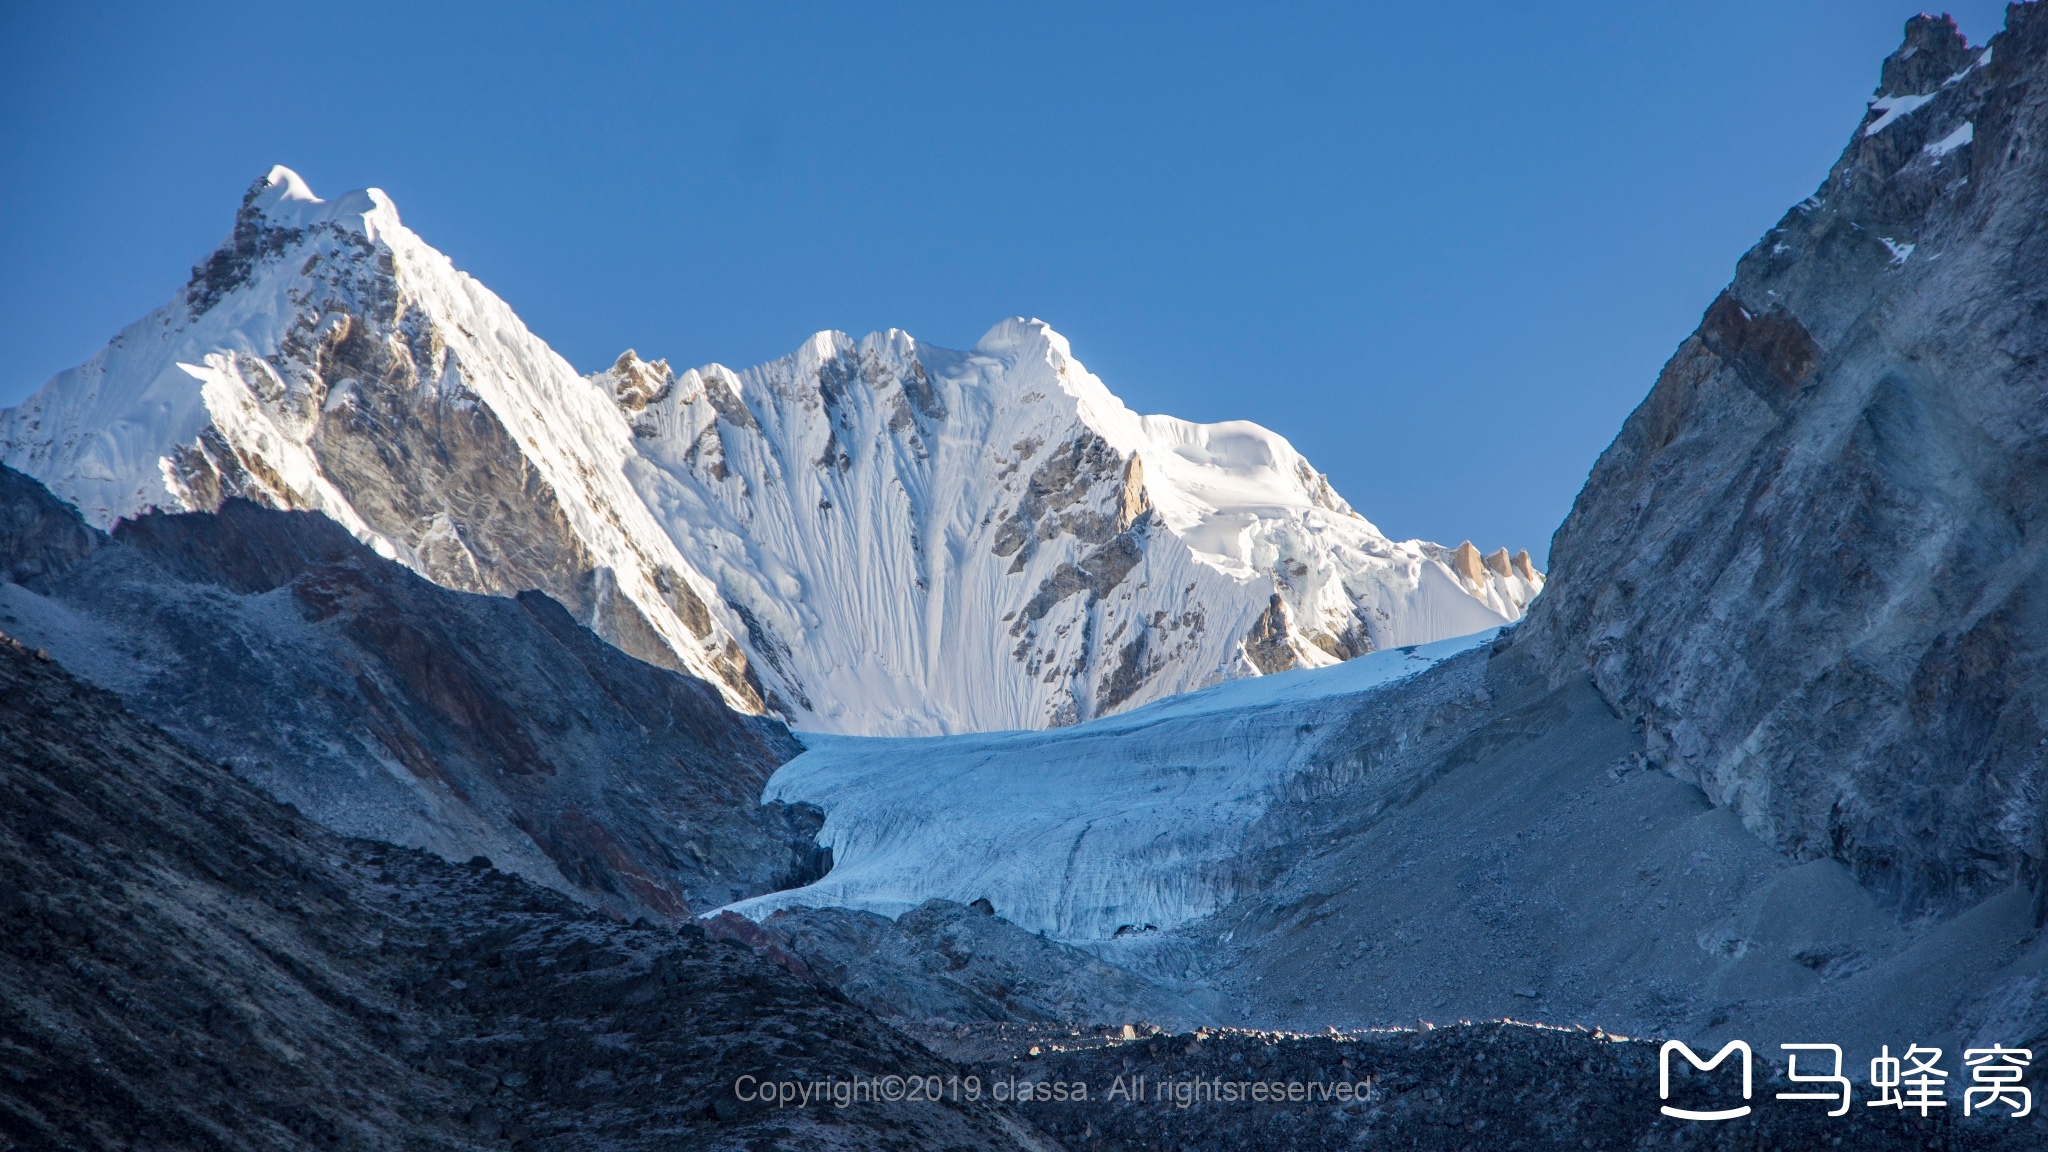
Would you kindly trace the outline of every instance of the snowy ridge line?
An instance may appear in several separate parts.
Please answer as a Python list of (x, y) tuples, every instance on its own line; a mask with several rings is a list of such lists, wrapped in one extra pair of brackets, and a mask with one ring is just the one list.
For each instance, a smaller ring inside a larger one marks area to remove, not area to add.
[(1281, 436), (1246, 420), (1204, 424), (1130, 411), (1042, 321), (1004, 320), (964, 353), (923, 343), (902, 332), (815, 334), (788, 357), (739, 372), (715, 364), (679, 373), (629, 351), (604, 371), (580, 376), (500, 300), (402, 225), (391, 199), (373, 188), (324, 201), (282, 166), (251, 186), (228, 237), (172, 300), (0, 418), (0, 460), (37, 478), (103, 528), (148, 509), (212, 510), (228, 497), (326, 513), (378, 551), (449, 587), (504, 595), (538, 587), (625, 651), (716, 683), (734, 708), (779, 714), (800, 730), (892, 736), (1051, 727), (1102, 717), (1183, 692), (1502, 626), (1519, 618), (1544, 583), (1526, 555), (1387, 539)]
[(1313, 756), (1318, 743), (1303, 732), (1368, 706), (1373, 692), (1493, 640), (1496, 629), (1430, 644), (1369, 654), (1343, 664), (1233, 683), (1054, 731), (989, 733), (918, 739), (806, 735), (807, 751), (777, 770), (762, 799), (816, 804), (827, 813), (818, 841), (833, 852), (833, 870), (809, 886), (737, 902), (729, 909), (759, 920), (785, 907), (847, 907), (894, 917), (934, 897), (966, 903), (985, 898), (1012, 923), (1066, 942), (1091, 946), (1164, 932), (1216, 911), (1236, 896), (1228, 869), (1250, 828)]

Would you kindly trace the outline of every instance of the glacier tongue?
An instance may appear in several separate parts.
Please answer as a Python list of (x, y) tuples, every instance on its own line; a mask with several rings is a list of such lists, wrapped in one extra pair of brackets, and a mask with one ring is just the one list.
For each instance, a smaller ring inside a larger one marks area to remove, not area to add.
[(833, 866), (824, 878), (806, 887), (764, 895), (730, 906), (757, 920), (785, 907), (846, 907), (896, 916), (934, 897), (965, 903), (986, 898), (1001, 916), (1029, 930), (1083, 944), (1170, 930), (1222, 908), (1239, 894), (1230, 868), (1252, 826), (1321, 747), (1311, 733), (1370, 705), (1372, 691), (1485, 643), (1499, 633), (1493, 630), (1426, 645), (1372, 653), (1343, 664), (1233, 682), (1056, 731), (987, 733), (920, 739), (809, 735), (805, 752), (781, 767), (770, 780), (763, 799), (818, 804), (827, 814), (818, 841), (832, 851)]
[(101, 527), (149, 509), (215, 509), (226, 496), (325, 512), (380, 552), (451, 588), (505, 594), (538, 587), (629, 653), (712, 680), (736, 707), (780, 712), (800, 729), (906, 735), (1066, 725), (1231, 679), (1336, 663), (1363, 653), (1472, 632), (1516, 620), (1543, 584), (1526, 557), (1386, 539), (1280, 436), (1247, 421), (1205, 425), (1129, 411), (1042, 322), (1005, 320), (966, 353), (937, 348), (893, 330), (861, 339), (821, 332), (786, 358), (737, 373), (716, 364), (678, 374), (629, 352), (607, 370), (581, 377), (492, 294), (406, 228), (389, 198), (375, 188), (324, 201), (282, 166), (251, 186), (228, 237), (172, 300), (0, 418), (0, 460), (38, 478)]

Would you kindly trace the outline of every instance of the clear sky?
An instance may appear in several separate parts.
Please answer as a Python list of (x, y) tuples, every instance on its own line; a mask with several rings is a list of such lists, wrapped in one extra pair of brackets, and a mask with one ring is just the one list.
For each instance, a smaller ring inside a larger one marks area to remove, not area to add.
[[(241, 192), (274, 162), (293, 166), (324, 196), (372, 184), (391, 193), (407, 223), (491, 288), (581, 370), (603, 367), (626, 346), (679, 365), (748, 365), (789, 352), (812, 330), (899, 327), (942, 346), (965, 347), (1003, 316), (1043, 317), (1131, 407), (1201, 420), (1252, 418), (1289, 436), (1353, 504), (1392, 535), (1528, 548), (1540, 559), (1591, 464), (1757, 236), (1820, 182), (1854, 127), (1914, 0), (1643, 0), (1306, 5), (681, 5), (350, 3), (0, 4), (0, 405), (12, 404), (168, 297), (225, 232)], [(1998, 30), (2002, 3), (1968, 0), (1950, 6), (1973, 41)]]

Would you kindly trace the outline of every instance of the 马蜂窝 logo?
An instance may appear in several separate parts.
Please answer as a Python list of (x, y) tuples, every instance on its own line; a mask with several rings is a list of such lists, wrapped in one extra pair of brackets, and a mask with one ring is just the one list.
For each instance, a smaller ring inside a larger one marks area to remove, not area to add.
[[(1871, 1061), (1869, 1081), (1877, 1096), (1866, 1107), (1917, 1111), (1925, 1119), (1935, 1110), (1948, 1107), (1949, 1071), (1940, 1067), (1943, 1048), (1912, 1044), (1898, 1057), (1887, 1043)], [(1988, 1048), (1966, 1048), (1962, 1062), (1972, 1075), (1963, 1097), (1963, 1114), (1993, 1113), (2016, 1119), (2032, 1114), (2032, 1093), (2022, 1082), (2032, 1057), (2031, 1050), (1994, 1045)], [(1786, 1079), (1796, 1086), (1829, 1086), (1825, 1091), (1804, 1090), (1775, 1093), (1776, 1100), (1827, 1102), (1829, 1117), (1844, 1117), (1851, 1111), (1854, 1089), (1844, 1069), (1844, 1049), (1833, 1043), (1786, 1043), (1779, 1046), (1786, 1054)], [(1670, 1100), (1672, 1055), (1678, 1052), (1696, 1071), (1711, 1072), (1740, 1051), (1743, 1100), (1751, 1099), (1753, 1054), (1746, 1041), (1732, 1040), (1705, 1060), (1684, 1043), (1672, 1040), (1664, 1042), (1659, 1055), (1659, 1100)], [(1659, 1111), (1673, 1118), (1700, 1121), (1730, 1120), (1751, 1114), (1751, 1105), (1716, 1109), (1679, 1108), (1665, 1102)], [(1824, 1055), (1829, 1063), (1825, 1071), (1799, 1065), (1802, 1052), (1813, 1063)]]
[[(1704, 1061), (1688, 1046), (1678, 1040), (1668, 1040), (1662, 1047), (1659, 1058), (1660, 1086), (1659, 1099), (1670, 1099), (1670, 1079), (1671, 1057), (1674, 1051), (1679, 1052), (1697, 1071), (1708, 1072), (1719, 1066), (1731, 1053), (1739, 1051), (1741, 1055), (1742, 1096), (1745, 1101), (1752, 1095), (1752, 1052), (1745, 1041), (1731, 1040), (1710, 1059)], [(1736, 1118), (1750, 1114), (1751, 1108), (1748, 1103), (1736, 1108), (1704, 1111), (1677, 1108), (1665, 1103), (1660, 1110), (1664, 1115), (1687, 1120), (1720, 1120)]]

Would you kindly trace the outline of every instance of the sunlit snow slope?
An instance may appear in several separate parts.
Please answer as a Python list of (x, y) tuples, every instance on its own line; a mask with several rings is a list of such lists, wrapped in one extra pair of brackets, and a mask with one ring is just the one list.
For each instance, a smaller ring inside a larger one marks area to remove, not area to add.
[(610, 369), (581, 378), (492, 294), (401, 225), (391, 201), (375, 189), (324, 202), (281, 167), (249, 190), (231, 235), (171, 301), (0, 419), (0, 460), (35, 476), (101, 526), (148, 508), (211, 509), (227, 496), (326, 512), (382, 552), (451, 587), (502, 594), (540, 587), (628, 652), (713, 679), (737, 707), (777, 710), (799, 728), (857, 734), (928, 734), (1069, 724), (1230, 679), (1335, 663), (1367, 652), (1462, 634), (1516, 620), (1543, 583), (1525, 556), (1389, 540), (1349, 507), (1282, 437), (1247, 421), (1205, 425), (1131, 412), (1071, 356), (1065, 340), (1039, 321), (1006, 320), (965, 353), (931, 347), (895, 330), (862, 339), (821, 332), (785, 359), (737, 373), (718, 365), (677, 373), (627, 352)]
[(833, 851), (832, 871), (811, 886), (758, 897), (732, 907), (757, 919), (789, 906), (861, 908), (894, 917), (932, 897), (965, 903), (986, 898), (1002, 916), (1032, 931), (1080, 944), (1167, 930), (1215, 911), (1237, 895), (1230, 867), (1249, 829), (1320, 746), (1308, 734), (1371, 706), (1370, 692), (1494, 638), (1497, 629), (1437, 643), (1372, 653), (1336, 667), (1300, 670), (1223, 685), (1055, 731), (990, 733), (919, 739), (811, 736), (806, 752), (784, 765), (770, 780), (763, 798), (816, 803), (828, 814), (818, 841)]
[(856, 342), (837, 332), (816, 335), (791, 357), (737, 374), (715, 365), (675, 377), (630, 355), (601, 377), (620, 395), (657, 396), (636, 414), (633, 481), (694, 567), (711, 580), (743, 624), (759, 674), (802, 727), (850, 733), (911, 734), (1057, 726), (1235, 678), (1335, 663), (1368, 651), (1456, 636), (1516, 620), (1542, 583), (1525, 558), (1389, 540), (1353, 511), (1282, 437), (1247, 421), (1205, 425), (1131, 412), (1073, 357), (1064, 338), (1036, 320), (1000, 323), (966, 354), (934, 347), (892, 330)]

